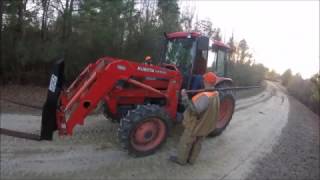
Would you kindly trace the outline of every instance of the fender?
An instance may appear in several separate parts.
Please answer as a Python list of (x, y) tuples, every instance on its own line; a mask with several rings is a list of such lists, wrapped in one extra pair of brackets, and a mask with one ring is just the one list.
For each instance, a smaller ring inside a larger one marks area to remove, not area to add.
[(230, 78), (221, 77), (217, 77), (217, 80), (215, 86), (218, 86), (224, 83), (228, 85), (232, 85), (233, 84), (233, 80)]

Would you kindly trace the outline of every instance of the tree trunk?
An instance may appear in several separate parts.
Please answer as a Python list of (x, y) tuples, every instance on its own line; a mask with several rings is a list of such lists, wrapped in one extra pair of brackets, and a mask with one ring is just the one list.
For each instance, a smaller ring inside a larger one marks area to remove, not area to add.
[(41, 37), (42, 41), (45, 41), (46, 40), (47, 28), (48, 13), (50, 2), (50, 0), (42, 0), (42, 5), (43, 11), (42, 16), (41, 31)]
[(65, 42), (68, 38), (70, 34), (72, 31), (72, 18), (73, 6), (74, 0), (66, 0), (64, 13), (63, 16), (63, 20), (62, 37), (62, 41)]
[(68, 43), (67, 43), (70, 36), (72, 32), (72, 18), (73, 6), (74, 0), (66, 0), (64, 12), (63, 17), (63, 21), (62, 38), (62, 42), (64, 47), (63, 56), (66, 61), (68, 58)]
[(24, 9), (23, 0), (19, 0), (17, 8), (18, 8), (17, 10), (18, 20), (16, 26), (16, 37), (17, 39), (21, 39), (22, 38), (23, 26), (23, 11)]
[(64, 44), (67, 34), (66, 36), (67, 29), (66, 31), (67, 27), (67, 15), (69, 4), (69, 0), (66, 0), (65, 4), (65, 8), (62, 16), (63, 18), (62, 33), (62, 41)]
[(73, 6), (74, 0), (71, 0), (69, 5), (68, 18), (68, 25), (67, 30), (68, 28), (67, 36), (69, 37), (71, 35), (72, 31), (72, 15), (74, 8), (73, 10)]
[[(2, 60), (2, 42), (3, 44), (2, 35), (2, 28), (3, 20), (2, 22), (3, 10), (3, 0), (0, 0), (0, 62), (4, 62)], [(0, 73), (2, 74), (2, 69)]]
[[(15, 36), (13, 40), (14, 42), (14, 48), (17, 49), (17, 42), (22, 42), (24, 38), (24, 13), (26, 10), (26, 8), (27, 0), (18, 0), (17, 3), (17, 15), (18, 17), (15, 29)], [(20, 83), (22, 82), (22, 77), (23, 77), (21, 72), (25, 71), (24, 70), (23, 64), (20, 59), (22, 55), (21, 53), (17, 52), (16, 51), (14, 59), (17, 64), (15, 67), (17, 71), (17, 82)]]

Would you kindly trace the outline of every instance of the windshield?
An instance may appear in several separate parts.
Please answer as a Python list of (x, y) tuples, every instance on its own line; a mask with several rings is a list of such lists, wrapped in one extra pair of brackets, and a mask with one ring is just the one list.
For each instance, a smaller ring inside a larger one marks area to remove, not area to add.
[(191, 67), (193, 58), (194, 59), (196, 44), (194, 39), (188, 38), (177, 38), (179, 39), (174, 39), (168, 40), (165, 56), (165, 62), (169, 64), (174, 64), (178, 67), (180, 71), (187, 74), (187, 70), (192, 68)]

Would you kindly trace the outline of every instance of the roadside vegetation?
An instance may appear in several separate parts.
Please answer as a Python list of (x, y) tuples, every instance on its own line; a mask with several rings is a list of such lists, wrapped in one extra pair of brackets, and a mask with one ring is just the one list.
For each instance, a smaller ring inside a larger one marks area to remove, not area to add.
[(282, 75), (279, 74), (274, 71), (267, 72), (266, 77), (268, 79), (274, 81), (279, 81), (287, 90), (289, 94), (293, 96), (305, 105), (314, 112), (320, 115), (320, 75), (319, 73), (315, 74), (310, 78), (306, 79), (303, 79), (301, 75), (298, 73), (293, 75), (291, 70), (287, 69)]
[(112, 1), (92, 0), (88, 1), (78, 0), (0, 0), (1, 24), (1, 84), (24, 84), (46, 86), (48, 82), (48, 77), (52, 63), (59, 58), (64, 58), (66, 63), (65, 78), (69, 81), (75, 78), (81, 69), (89, 63), (94, 62), (97, 58), (105, 56), (112, 56), (139, 62), (143, 61), (145, 56), (151, 56), (155, 60), (159, 60), (164, 32), (185, 31), (199, 31), (215, 40), (225, 39), (232, 49), (229, 75), (237, 85), (248, 85), (259, 84), (268, 70), (262, 64), (256, 64), (255, 60), (245, 39), (235, 43), (234, 37), (222, 37), (220, 30), (214, 23), (206, 19), (202, 20), (197, 18), (192, 7), (180, 9), (178, 0), (159, 0), (155, 1), (139, 0), (122, 0)]
[(298, 74), (292, 75), (290, 68), (289, 70), (285, 71), (281, 77), (282, 81), (282, 83), (287, 89), (290, 94), (295, 97), (304, 104), (319, 115), (320, 115), (320, 109), (319, 111), (320, 105), (320, 100), (319, 96), (320, 92), (320, 74), (318, 73), (312, 76), (311, 78), (307, 79), (303, 79), (300, 74)]

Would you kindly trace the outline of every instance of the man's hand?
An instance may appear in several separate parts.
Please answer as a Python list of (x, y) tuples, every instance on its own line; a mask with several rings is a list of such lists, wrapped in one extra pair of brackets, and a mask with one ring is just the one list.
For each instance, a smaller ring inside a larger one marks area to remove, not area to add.
[(186, 102), (185, 103), (189, 101), (189, 98), (187, 93), (185, 89), (182, 89), (181, 92), (181, 97), (182, 101)]
[(181, 91), (181, 96), (183, 97), (188, 96), (186, 91), (187, 90), (183, 89)]
[(196, 108), (192, 101), (190, 100), (188, 95), (185, 89), (182, 89), (180, 93), (181, 93), (181, 95), (182, 103), (187, 107), (189, 107), (192, 112), (197, 116), (200, 114), (198, 113)]

